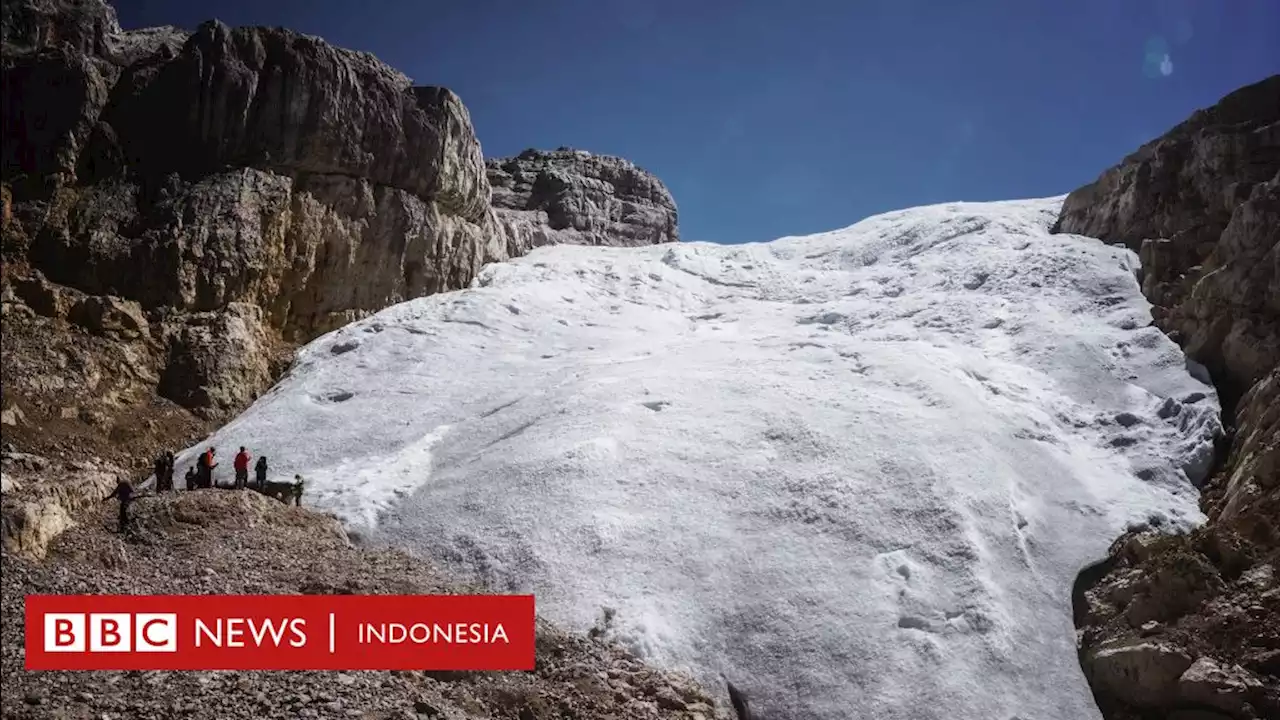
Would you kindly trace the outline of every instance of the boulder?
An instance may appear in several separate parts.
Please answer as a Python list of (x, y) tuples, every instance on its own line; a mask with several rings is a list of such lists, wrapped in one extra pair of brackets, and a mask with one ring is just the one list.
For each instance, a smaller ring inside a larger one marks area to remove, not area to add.
[(0, 411), (0, 424), (7, 426), (17, 426), (25, 422), (25, 415), (17, 404), (13, 404)]
[(261, 308), (243, 303), (231, 303), (223, 311), (185, 315), (180, 321), (165, 328), (169, 350), (169, 359), (159, 379), (159, 394), (185, 407), (198, 408), (215, 418), (246, 406), (272, 383), (270, 342)]
[(1106, 692), (1124, 697), (1135, 707), (1149, 709), (1165, 708), (1174, 703), (1181, 675), (1192, 665), (1192, 658), (1180, 649), (1167, 644), (1129, 639), (1108, 643), (1088, 653), (1086, 669), (1091, 681)]
[(620, 158), (592, 154), (579, 150), (561, 148), (550, 152), (529, 149), (514, 158), (488, 160), (487, 170), (497, 217), (508, 237), (509, 253), (523, 254), (533, 247), (550, 244), (638, 246), (678, 241), (677, 210), (671, 194), (655, 176)]
[(1224, 667), (1210, 658), (1200, 657), (1178, 679), (1178, 694), (1188, 704), (1213, 707), (1234, 716), (1241, 715), (1246, 704), (1263, 688), (1261, 682), (1241, 666)]
[(36, 272), (29, 276), (16, 279), (10, 286), (14, 298), (23, 302), (37, 314), (52, 318), (65, 318), (74, 301), (73, 297), (58, 285), (48, 282), (42, 273)]
[(135, 339), (147, 336), (149, 332), (149, 325), (139, 303), (109, 296), (86, 296), (71, 307), (68, 316), (69, 320), (97, 334), (117, 337), (123, 339)]
[(75, 524), (65, 505), (46, 498), (39, 501), (20, 501), (5, 506), (0, 517), (0, 533), (6, 551), (23, 555), (33, 559), (44, 558), (50, 542)]

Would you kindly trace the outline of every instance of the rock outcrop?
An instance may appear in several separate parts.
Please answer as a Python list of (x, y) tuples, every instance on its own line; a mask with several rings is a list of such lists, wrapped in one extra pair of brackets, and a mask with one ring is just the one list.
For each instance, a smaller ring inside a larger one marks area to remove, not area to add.
[(1084, 589), (1078, 612), (1082, 665), (1108, 718), (1146, 717), (1145, 713), (1197, 713), (1216, 718), (1280, 717), (1280, 517), (1280, 75), (1228, 94), (1218, 105), (1200, 111), (1067, 198), (1056, 229), (1124, 243), (1139, 252), (1143, 262), (1142, 290), (1153, 304), (1154, 321), (1210, 371), (1235, 428), (1221, 463), (1203, 490), (1201, 503), (1209, 522), (1185, 536), (1160, 536), (1140, 528), (1116, 541), (1099, 578)]
[(53, 462), (40, 456), (6, 450), (0, 456), (0, 484), (3, 488), (3, 495), (0, 499), (0, 537), (5, 551), (33, 559), (43, 559), (52, 541), (72, 527), (92, 508), (99, 506), (124, 474), (122, 469), (95, 458), (79, 459), (68, 462)]
[(1189, 356), (1208, 367), (1229, 407), (1280, 361), (1280, 220), (1280, 74), (1227, 95), (1215, 106), (1202, 110), (1107, 171), (1097, 181), (1068, 195), (1056, 229), (1125, 243), (1141, 255), (1143, 269), (1142, 289), (1157, 309), (1153, 312), (1160, 327), (1181, 342)]
[(626, 160), (567, 148), (549, 152), (528, 149), (514, 158), (494, 159), (487, 161), (488, 180), (492, 188), (492, 203), (509, 242), (508, 251), (514, 255), (524, 254), (531, 248), (549, 244), (639, 246), (678, 241), (677, 210), (672, 196), (660, 180)]
[[(22, 0), (3, 5), (3, 221), (5, 332), (47, 338), (72, 332), (109, 340), (140, 364), (128, 371), (164, 398), (213, 421), (241, 409), (279, 376), (291, 347), (397, 301), (466, 286), (484, 263), (507, 258), (508, 242), (493, 214), (485, 166), (466, 108), (444, 88), (419, 86), (368, 54), (339, 49), (316, 38), (276, 28), (231, 28), (212, 20), (190, 34), (170, 27), (123, 32), (111, 7), (101, 0)], [(5, 348), (5, 406), (19, 405), (26, 425), (41, 427), (64, 408), (46, 397), (49, 384), (72, 385), (74, 372), (50, 365), (32, 373), (10, 368), (28, 364)], [(102, 354), (68, 341), (73, 366), (101, 365)]]
[[(573, 151), (535, 152), (485, 165), (466, 107), (448, 89), (418, 85), (374, 57), (280, 28), (235, 28), (211, 20), (190, 33), (171, 27), (124, 31), (105, 0), (16, 0), (2, 6), (4, 131), (2, 172), (5, 331), (50, 336), (71, 332), (109, 339), (142, 364), (130, 371), (163, 398), (211, 422), (239, 411), (280, 375), (294, 346), (396, 302), (467, 286), (482, 266), (551, 242), (633, 245), (677, 240), (675, 204), (661, 182), (626, 161)], [(36, 373), (10, 372), (6, 347), (5, 405), (19, 405), (27, 427), (48, 429), (48, 419), (66, 403), (41, 396), (49, 384), (69, 386), (74, 375), (48, 365)], [(67, 341), (73, 367), (100, 364)]]

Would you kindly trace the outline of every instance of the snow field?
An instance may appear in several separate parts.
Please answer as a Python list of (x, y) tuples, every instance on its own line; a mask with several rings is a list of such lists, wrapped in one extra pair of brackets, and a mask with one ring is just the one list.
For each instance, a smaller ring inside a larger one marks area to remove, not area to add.
[(308, 502), (336, 512), (365, 535), (413, 549), (499, 591), (535, 592), (540, 614), (583, 631), (616, 608), (608, 633), (654, 663), (691, 671), (715, 687), (721, 672), (747, 691), (767, 718), (991, 719), (1099, 717), (1075, 658), (1070, 592), (1074, 575), (1130, 523), (1199, 523), (1193, 482), (1206, 472), (1218, 423), (1215, 391), (1194, 378), (1177, 347), (1154, 328), (1135, 279), (1136, 255), (1085, 237), (1048, 234), (1063, 198), (931, 206), (880, 215), (833, 233), (732, 247), (697, 243), (630, 249), (553, 246), (484, 270), (471, 289), (403, 303), (316, 340), (302, 350), (289, 376), (212, 439), (221, 448), (243, 444), (271, 459), (273, 474), (308, 478)]

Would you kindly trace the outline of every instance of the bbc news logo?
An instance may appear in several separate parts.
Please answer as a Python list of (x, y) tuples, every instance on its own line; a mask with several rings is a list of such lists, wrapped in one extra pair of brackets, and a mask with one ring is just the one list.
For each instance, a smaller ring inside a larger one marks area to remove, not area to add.
[(535, 611), (532, 595), (441, 596), (437, 595), (403, 596), (26, 596), (25, 606), (26, 669), (37, 670), (533, 670)]
[(140, 613), (136, 614), (118, 613), (46, 613), (44, 617), (43, 647), (45, 652), (177, 652), (177, 615), (173, 613)]

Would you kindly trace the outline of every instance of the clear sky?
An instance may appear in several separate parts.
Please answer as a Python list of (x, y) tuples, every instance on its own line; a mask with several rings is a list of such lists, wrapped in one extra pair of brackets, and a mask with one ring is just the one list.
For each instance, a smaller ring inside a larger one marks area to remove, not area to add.
[(127, 28), (169, 23), (190, 29), (212, 16), (232, 25), (279, 25), (322, 36), (334, 44), (370, 51), (422, 84), (450, 86), (467, 104), (487, 158), (564, 145), (626, 157), (661, 177), (677, 198), (683, 239), (740, 242), (838, 229), (877, 212), (933, 202), (1037, 197), (1066, 192), (1092, 179), (1132, 150), (1231, 90), (1280, 71), (1280, 0), (449, 0), (116, 0), (121, 22)]

